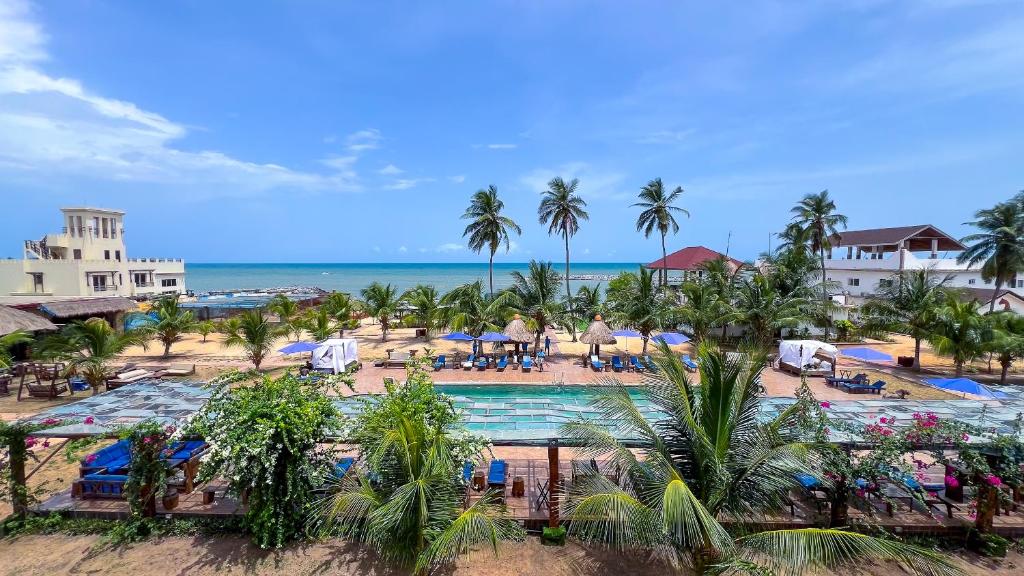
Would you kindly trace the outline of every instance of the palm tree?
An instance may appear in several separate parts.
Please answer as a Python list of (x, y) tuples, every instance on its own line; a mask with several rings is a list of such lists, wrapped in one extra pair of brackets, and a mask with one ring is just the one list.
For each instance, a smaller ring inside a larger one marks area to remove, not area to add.
[(809, 318), (805, 310), (809, 303), (806, 299), (792, 295), (786, 295), (780, 292), (764, 274), (755, 274), (752, 278), (743, 280), (737, 293), (735, 306), (739, 319), (750, 327), (758, 344), (766, 348), (770, 346), (775, 334), (783, 328), (797, 326), (800, 321)]
[(151, 334), (147, 329), (129, 330), (119, 334), (102, 318), (91, 318), (84, 321), (75, 321), (63, 328), (60, 333), (48, 337), (42, 340), (36, 350), (37, 354), (42, 357), (67, 360), (69, 372), (80, 374), (93, 389), (93, 394), (97, 394), (100, 388), (113, 373), (109, 366), (112, 361), (129, 347), (135, 345), (146, 346)]
[(200, 334), (202, 337), (202, 342), (206, 344), (208, 335), (216, 331), (217, 331), (217, 325), (211, 320), (204, 320), (196, 323), (193, 328), (194, 332)]
[(636, 226), (637, 232), (642, 231), (648, 239), (655, 229), (660, 233), (663, 257), (662, 262), (662, 268), (659, 272), (659, 281), (661, 286), (667, 285), (668, 271), (664, 266), (667, 258), (666, 241), (666, 236), (670, 229), (674, 234), (679, 232), (679, 226), (674, 213), (686, 214), (687, 219), (690, 215), (688, 211), (673, 204), (683, 192), (682, 187), (677, 186), (673, 191), (667, 192), (664, 187), (661, 178), (656, 178), (644, 186), (639, 193), (640, 202), (632, 205), (643, 209), (637, 219)]
[(1011, 312), (1001, 312), (987, 315), (986, 317), (992, 328), (992, 340), (986, 345), (987, 351), (995, 353), (1001, 367), (1000, 384), (1006, 384), (1008, 372), (1013, 363), (1024, 357), (1024, 316)]
[[(587, 204), (576, 192), (579, 183), (578, 179), (573, 179), (567, 183), (561, 177), (555, 177), (548, 184), (548, 189), (544, 193), (538, 211), (539, 220), (540, 224), (549, 224), (548, 235), (558, 233), (564, 236), (566, 261), (565, 276), (566, 299), (571, 301), (570, 276), (570, 258), (569, 239), (577, 233), (580, 220), (589, 220), (589, 216), (585, 209)], [(571, 333), (573, 342), (576, 342), (576, 330), (573, 322)]]
[[(742, 267), (736, 266), (724, 256), (700, 263), (700, 268), (703, 272), (703, 281), (713, 288), (719, 302), (726, 306), (731, 306), (734, 299), (734, 295), (739, 282), (739, 277)], [(728, 321), (721, 326), (721, 340), (725, 340), (727, 333)]]
[(172, 344), (181, 340), (184, 334), (191, 332), (197, 326), (192, 312), (181, 308), (176, 296), (162, 297), (154, 303), (151, 312), (155, 314), (154, 322), (149, 324), (144, 328), (154, 335), (164, 346), (163, 357), (169, 356)]
[(847, 217), (836, 212), (836, 205), (829, 195), (827, 189), (817, 194), (808, 194), (792, 208), (793, 221), (798, 224), (804, 229), (810, 244), (811, 252), (818, 252), (822, 279), (821, 285), (822, 311), (824, 315), (826, 339), (831, 327), (831, 317), (828, 312), (829, 302), (827, 273), (825, 265), (825, 252), (831, 248), (831, 238), (837, 235), (839, 226), (845, 228), (847, 223)]
[(898, 273), (878, 284), (874, 298), (868, 300), (862, 308), (865, 328), (869, 330), (889, 330), (904, 333), (913, 338), (915, 343), (914, 368), (920, 372), (920, 354), (921, 342), (929, 337), (936, 318), (936, 312), (949, 297), (946, 286), (953, 278), (952, 274), (939, 278), (929, 268)]
[(964, 370), (964, 365), (983, 353), (988, 342), (993, 339), (993, 329), (979, 309), (980, 305), (976, 300), (962, 301), (955, 299), (948, 299), (944, 306), (938, 309), (928, 339), (938, 354), (951, 356), (954, 362), (956, 377), (962, 377)]
[(22, 330), (17, 330), (6, 335), (0, 336), (0, 369), (5, 369), (10, 367), (12, 360), (10, 353), (11, 348), (17, 345), (32, 342), (33, 338), (29, 333)]
[(276, 294), (267, 305), (267, 309), (278, 317), (281, 333), (286, 334), (293, 334), (295, 341), (301, 340), (303, 328), (303, 320), (300, 315), (299, 306), (297, 302), (283, 294)]
[(624, 273), (610, 283), (607, 295), (607, 307), (614, 324), (634, 329), (642, 334), (643, 345), (642, 352), (646, 355), (649, 339), (653, 331), (663, 328), (672, 308), (667, 296), (655, 286), (654, 271), (641, 266), (637, 274)]
[(956, 258), (961, 263), (967, 263), (972, 266), (982, 263), (982, 279), (986, 282), (995, 281), (995, 286), (989, 308), (990, 313), (994, 311), (994, 307), (1002, 286), (1013, 278), (1018, 271), (1024, 270), (1024, 207), (1021, 202), (1013, 201), (998, 204), (993, 208), (975, 212), (975, 221), (966, 223), (982, 231), (965, 237), (960, 241), (971, 245)]
[(397, 289), (392, 284), (383, 285), (378, 282), (374, 282), (360, 292), (366, 305), (366, 312), (380, 322), (382, 330), (382, 342), (386, 341), (390, 326), (391, 319), (397, 310), (400, 301), (398, 296)]
[(566, 305), (566, 310), (572, 310), (574, 318), (593, 318), (599, 314), (603, 314), (603, 308), (601, 300), (601, 285), (599, 283), (593, 286), (583, 285), (579, 286), (576, 293), (571, 302)]
[(512, 272), (513, 284), (495, 300), (494, 306), (507, 307), (519, 313), (524, 319), (528, 327), (535, 331), (534, 349), (539, 349), (541, 337), (548, 325), (557, 322), (565, 314), (565, 307), (557, 294), (560, 278), (550, 262), (530, 261), (526, 276), (517, 270)]
[(416, 308), (408, 316), (419, 326), (425, 328), (426, 332), (425, 339), (429, 341), (432, 336), (436, 331), (445, 328), (445, 311), (440, 302), (440, 296), (434, 287), (420, 284), (409, 290), (402, 296), (402, 300)]
[[(784, 509), (788, 491), (798, 487), (794, 474), (811, 471), (808, 455), (815, 447), (805, 440), (798, 424), (799, 410), (794, 406), (765, 423), (758, 398), (758, 381), (765, 362), (761, 352), (750, 361), (729, 360), (725, 353), (707, 345), (698, 349), (700, 385), (696, 387), (679, 360), (666, 345), (654, 361), (660, 369), (640, 389), (661, 419), (651, 423), (640, 411), (627, 388), (617, 382), (594, 403), (598, 417), (562, 426), (561, 437), (570, 439), (585, 459), (606, 457), (624, 478), (618, 485), (597, 472), (583, 471), (568, 493), (565, 508), (570, 533), (581, 541), (656, 554), (666, 559), (679, 570), (699, 575), (725, 573), (769, 574), (840, 573), (864, 560), (896, 560), (906, 569), (923, 574), (954, 574), (956, 570), (941, 554), (906, 544), (837, 529), (807, 528), (757, 531), (756, 522)], [(734, 531), (727, 531), (718, 518), (736, 519), (738, 525)], [(628, 447), (619, 438), (632, 439)]]
[(456, 287), (444, 295), (440, 300), (445, 322), (451, 329), (461, 331), (477, 336), (488, 331), (497, 331), (502, 329), (501, 324), (505, 316), (504, 311), (500, 309), (500, 304), (495, 304), (495, 300), (491, 300), (484, 294), (482, 282), (477, 281)]
[(463, 237), (469, 236), (469, 248), (478, 254), (486, 246), (489, 251), (489, 276), (490, 296), (494, 298), (493, 269), (494, 254), (503, 243), (507, 253), (510, 248), (510, 231), (521, 236), (521, 229), (517, 223), (510, 218), (501, 214), (504, 204), (498, 197), (498, 189), (492, 184), (487, 190), (480, 189), (473, 195), (470, 205), (461, 218), (472, 220), (464, 230)]
[(504, 512), (504, 507), (498, 505), (497, 494), (489, 492), (464, 510), (466, 487), (461, 483), (463, 462), (481, 462), (486, 442), (467, 434), (459, 413), (450, 402), (435, 391), (429, 378), (415, 368), (405, 386), (388, 386), (387, 393), (365, 404), (351, 427), (351, 444), (358, 446), (361, 464), (350, 469), (317, 509), (326, 533), (335, 533), (368, 544), (385, 560), (413, 568), (413, 573), (420, 575), (434, 573), (477, 546), (487, 545), (497, 555), (499, 540), (521, 540), (523, 532)]
[(274, 329), (261, 307), (256, 309), (248, 310), (235, 317), (237, 320), (226, 327), (232, 331), (228, 333), (223, 346), (232, 347), (239, 347), (243, 349), (247, 357), (253, 364), (256, 370), (259, 370), (261, 363), (272, 350), (277, 337), (284, 334), (284, 330), (280, 328)]
[(315, 308), (311, 308), (307, 310), (302, 323), (304, 328), (316, 342), (321, 342), (330, 338), (336, 332), (341, 331), (340, 322), (336, 321), (333, 315), (323, 306)]
[(697, 346), (710, 336), (712, 329), (726, 325), (739, 316), (727, 301), (723, 301), (716, 286), (706, 281), (702, 282), (687, 282), (682, 285), (681, 292), (683, 299), (683, 305), (676, 310), (680, 320), (689, 327), (694, 345)]
[(322, 305), (333, 317), (337, 322), (339, 337), (344, 338), (344, 329), (355, 329), (358, 325), (358, 321), (353, 317), (358, 308), (357, 303), (351, 296), (345, 293), (337, 292), (331, 292), (325, 299)]
[(776, 252), (794, 251), (804, 254), (809, 254), (811, 250), (810, 228), (806, 228), (797, 222), (791, 222), (785, 227), (784, 231), (776, 235), (780, 242), (776, 249)]

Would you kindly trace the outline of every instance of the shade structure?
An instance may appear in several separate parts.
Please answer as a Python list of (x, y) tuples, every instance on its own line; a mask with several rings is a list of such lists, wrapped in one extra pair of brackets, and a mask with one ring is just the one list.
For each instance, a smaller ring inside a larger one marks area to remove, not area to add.
[(890, 355), (880, 351), (871, 348), (862, 347), (842, 349), (840, 351), (842, 355), (870, 361), (892, 361), (893, 357)]
[(663, 342), (669, 345), (679, 345), (690, 341), (690, 338), (682, 334), (671, 332), (663, 333), (652, 337), (652, 340), (656, 342)]
[(472, 341), (476, 338), (468, 334), (460, 332), (453, 332), (440, 337), (440, 339), (444, 340), (453, 341)]
[(603, 320), (601, 316), (597, 315), (587, 328), (583, 334), (579, 337), (579, 341), (586, 344), (595, 345), (615, 344), (617, 342), (611, 330)]
[(506, 342), (510, 340), (503, 334), (496, 332), (485, 332), (480, 336), (476, 339), (482, 342)]
[(57, 326), (47, 319), (32, 313), (18, 309), (5, 306), (0, 306), (0, 336), (12, 333), (21, 330), (28, 332), (41, 331), (50, 331), (57, 330)]
[(642, 337), (641, 333), (637, 331), (628, 329), (620, 329), (612, 332), (613, 337), (635, 338)]
[(984, 398), (997, 399), (1001, 399), (1008, 398), (1006, 394), (1002, 392), (993, 390), (984, 385), (967, 378), (953, 378), (949, 379), (937, 378), (927, 379), (924, 381), (933, 386), (950, 391), (970, 394)]
[(535, 335), (527, 327), (525, 323), (521, 318), (519, 314), (516, 314), (511, 322), (510, 321), (503, 331), (503, 333), (508, 341), (521, 343), (524, 342), (529, 342), (533, 340)]
[(293, 354), (311, 352), (317, 348), (318, 348), (319, 344), (310, 342), (297, 342), (288, 345), (278, 350), (281, 354)]

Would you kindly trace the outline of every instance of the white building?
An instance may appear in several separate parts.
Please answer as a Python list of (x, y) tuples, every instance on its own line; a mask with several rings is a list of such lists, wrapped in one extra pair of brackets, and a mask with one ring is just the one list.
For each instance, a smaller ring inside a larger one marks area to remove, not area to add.
[[(860, 304), (867, 297), (875, 293), (881, 283), (889, 281), (895, 273), (929, 268), (938, 277), (953, 276), (946, 286), (957, 288), (994, 288), (994, 284), (981, 279), (981, 265), (969, 266), (957, 262), (956, 256), (966, 248), (958, 241), (930, 224), (903, 227), (850, 231), (842, 232), (832, 239), (832, 248), (826, 257), (825, 266), (828, 280), (839, 284), (839, 297), (845, 296), (848, 304)], [(1011, 289), (1024, 287), (1024, 279), (1014, 278), (1006, 288)]]
[(61, 296), (116, 296), (145, 297), (163, 294), (176, 294), (185, 292), (185, 268), (182, 259), (129, 258), (124, 241), (124, 212), (114, 210), (93, 208), (63, 208), (63, 229), (61, 233), (45, 235), (41, 240), (25, 240), (22, 259), (0, 259), (0, 296), (38, 295)]

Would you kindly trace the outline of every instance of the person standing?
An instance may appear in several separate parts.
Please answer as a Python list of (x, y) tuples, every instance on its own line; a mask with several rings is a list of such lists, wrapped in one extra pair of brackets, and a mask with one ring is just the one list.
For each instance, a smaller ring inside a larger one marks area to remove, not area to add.
[(550, 336), (545, 336), (544, 346), (544, 350), (545, 356), (549, 355), (550, 354), (550, 350), (551, 342)]

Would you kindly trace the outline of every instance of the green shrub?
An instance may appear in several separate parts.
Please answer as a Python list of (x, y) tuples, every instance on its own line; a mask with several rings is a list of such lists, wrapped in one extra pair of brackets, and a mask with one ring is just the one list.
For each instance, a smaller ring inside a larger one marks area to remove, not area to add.
[(542, 533), (542, 543), (546, 545), (556, 545), (561, 546), (565, 544), (567, 531), (565, 527), (560, 526), (556, 527), (544, 527)]

